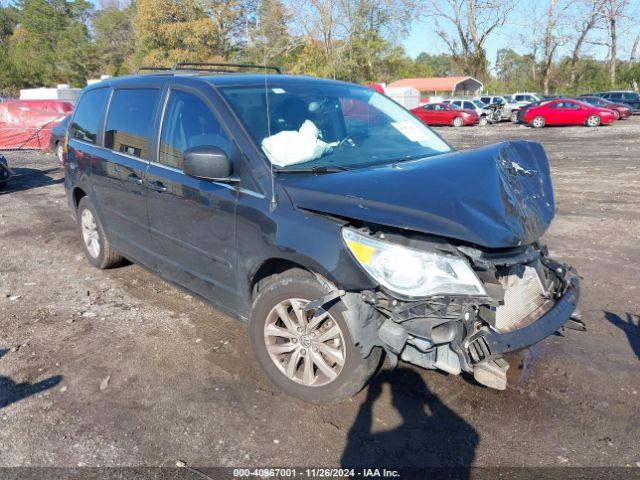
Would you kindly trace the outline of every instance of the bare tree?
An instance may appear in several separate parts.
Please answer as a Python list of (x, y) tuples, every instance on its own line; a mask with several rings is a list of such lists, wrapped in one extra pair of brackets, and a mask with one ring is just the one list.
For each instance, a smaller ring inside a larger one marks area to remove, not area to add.
[[(484, 47), (488, 38), (503, 26), (516, 4), (516, 0), (424, 0), (428, 12), (426, 16), (436, 18), (437, 33), (444, 42), (452, 55), (461, 65), (463, 72), (480, 78), (486, 74), (486, 58)], [(444, 28), (440, 25), (440, 21), (446, 24)]]
[(603, 7), (603, 11), (602, 15), (606, 23), (607, 31), (607, 40), (606, 44), (608, 48), (608, 54), (607, 59), (609, 70), (610, 85), (613, 87), (616, 83), (616, 77), (618, 46), (618, 23), (623, 17), (628, 6), (628, 0), (605, 0)]
[(582, 49), (589, 34), (596, 26), (602, 18), (603, 9), (607, 0), (579, 0), (576, 4), (579, 24), (575, 26), (575, 33), (570, 66), (570, 87), (575, 90), (576, 84), (577, 64), (579, 60)]
[(566, 13), (574, 3), (574, 0), (549, 0), (545, 17), (545, 27), (543, 41), (543, 57), (541, 67), (544, 94), (549, 95), (549, 89), (551, 69), (553, 64), (553, 60), (558, 48), (567, 42), (568, 36), (565, 31), (566, 23), (562, 21), (567, 18)]
[(636, 36), (631, 50), (629, 62), (632, 66), (636, 61), (638, 57), (638, 50), (640, 47), (640, 31)]

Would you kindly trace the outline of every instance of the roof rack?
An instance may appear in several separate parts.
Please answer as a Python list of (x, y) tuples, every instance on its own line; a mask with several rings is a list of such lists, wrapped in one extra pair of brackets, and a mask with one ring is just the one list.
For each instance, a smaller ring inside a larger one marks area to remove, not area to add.
[(143, 66), (141, 66), (136, 69), (135, 73), (138, 74), (144, 71), (165, 71), (170, 72), (172, 68), (163, 67)]
[(237, 70), (229, 70), (229, 68), (244, 69), (254, 69), (273, 70), (278, 74), (282, 74), (282, 70), (281, 67), (269, 65), (243, 64), (225, 63), (193, 62), (180, 62), (173, 65), (172, 69), (173, 71), (180, 70), (194, 70), (211, 72), (216, 73), (237, 73)]

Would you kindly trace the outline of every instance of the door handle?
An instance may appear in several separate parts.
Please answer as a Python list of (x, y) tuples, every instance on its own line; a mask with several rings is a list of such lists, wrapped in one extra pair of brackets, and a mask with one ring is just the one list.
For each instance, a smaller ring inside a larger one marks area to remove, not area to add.
[(148, 183), (149, 188), (150, 188), (155, 191), (161, 193), (166, 191), (167, 187), (164, 186), (162, 182), (158, 181), (153, 181)]
[(132, 173), (127, 176), (128, 181), (136, 185), (141, 185), (144, 183), (143, 182), (142, 178), (138, 177), (135, 173)]

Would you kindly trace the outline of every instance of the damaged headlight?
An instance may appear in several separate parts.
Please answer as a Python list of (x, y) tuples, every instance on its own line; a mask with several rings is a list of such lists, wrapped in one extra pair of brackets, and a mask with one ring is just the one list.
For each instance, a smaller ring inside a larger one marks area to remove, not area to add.
[(465, 260), (458, 257), (432, 252), (421, 251), (385, 241), (359, 233), (351, 229), (342, 228), (342, 236), (352, 254), (370, 276), (390, 291), (406, 297), (425, 297), (435, 295), (487, 295), (483, 285)]

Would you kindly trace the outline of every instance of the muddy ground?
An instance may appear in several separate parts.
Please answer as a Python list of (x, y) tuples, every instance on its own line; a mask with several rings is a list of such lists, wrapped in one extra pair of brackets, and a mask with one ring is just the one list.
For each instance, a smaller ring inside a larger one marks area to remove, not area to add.
[(141, 466), (173, 465), (179, 458), (198, 466), (334, 466), (351, 464), (407, 466), (640, 466), (640, 116), (627, 121), (595, 129), (582, 127), (534, 129), (512, 125), (437, 130), (457, 148), (470, 148), (506, 139), (523, 138), (543, 142), (551, 160), (558, 216), (545, 238), (554, 256), (575, 266), (584, 277), (580, 308), (589, 330), (551, 337), (523, 355), (524, 368), (512, 367), (511, 385), (504, 393), (483, 388), (467, 376), (455, 377), (402, 365), (395, 371), (384, 370), (372, 385), (350, 401), (331, 406), (313, 406), (285, 396), (264, 378), (252, 355), (243, 325), (135, 265), (99, 272), (85, 260), (64, 196), (61, 170), (51, 154), (4, 152), (17, 175), (0, 199), (0, 466)]

